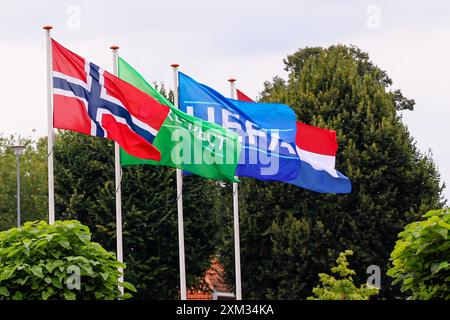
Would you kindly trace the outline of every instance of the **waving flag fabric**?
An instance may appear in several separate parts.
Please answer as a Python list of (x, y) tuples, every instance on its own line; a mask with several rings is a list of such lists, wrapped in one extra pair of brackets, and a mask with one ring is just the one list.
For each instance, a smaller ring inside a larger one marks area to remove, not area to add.
[(211, 88), (198, 82), (186, 75), (179, 72), (179, 101), (181, 110), (200, 118), (217, 124), (238, 133), (243, 148), (235, 175), (257, 178), (263, 180), (289, 181), (298, 176), (300, 162), (295, 149), (295, 113), (287, 106), (283, 104), (264, 103), (258, 104), (258, 109), (255, 108), (254, 103), (245, 102), (226, 98)]
[[(296, 149), (301, 161), (300, 169), (297, 178), (287, 182), (303, 188), (322, 193), (350, 193), (352, 188), (351, 181), (345, 176), (335, 169), (335, 157), (338, 147), (335, 131), (316, 127), (297, 122), (296, 125)], [(249, 102), (255, 102), (239, 90), (236, 88), (238, 99)]]
[(160, 160), (161, 156), (159, 151), (154, 147), (153, 142), (168, 114), (170, 109), (135, 87), (107, 72), (52, 40), (53, 76), (54, 127), (75, 131), (89, 135), (102, 137), (114, 140), (129, 153), (135, 156), (146, 159)]
[(162, 125), (153, 143), (156, 148), (161, 151), (161, 161), (144, 160), (130, 155), (125, 151), (121, 149), (121, 165), (127, 165), (144, 164), (169, 166), (187, 171), (209, 179), (239, 181), (234, 177), (241, 149), (237, 134), (227, 130), (216, 124), (205, 121), (187, 114), (177, 109), (163, 96), (145, 81), (143, 77), (123, 59), (119, 58), (119, 77), (147, 93), (161, 103), (170, 107), (169, 115)]
[(297, 122), (297, 151), (301, 161), (300, 171), (296, 179), (288, 182), (300, 187), (322, 193), (350, 193), (352, 188), (350, 180), (340, 172), (335, 169), (335, 158), (338, 147), (336, 139), (336, 132), (331, 130), (324, 129)]
[(250, 98), (241, 91), (238, 89), (236, 89), (237, 97), (238, 100), (242, 101), (251, 102), (256, 102)]

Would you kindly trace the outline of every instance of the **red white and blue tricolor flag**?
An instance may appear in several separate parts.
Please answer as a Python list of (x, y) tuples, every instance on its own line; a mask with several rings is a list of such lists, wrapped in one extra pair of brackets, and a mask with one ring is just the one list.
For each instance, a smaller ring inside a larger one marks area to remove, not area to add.
[(340, 172), (335, 169), (336, 155), (338, 148), (335, 131), (311, 126), (303, 123), (297, 122), (296, 143), (296, 148), (301, 162), (299, 173), (296, 179), (288, 182), (300, 187), (322, 193), (350, 193), (352, 188), (350, 180)]
[[(321, 128), (305, 124), (297, 121), (296, 126), (296, 150), (300, 160), (300, 169), (296, 178), (292, 180), (288, 181), (288, 183), (310, 190), (322, 193), (350, 193), (352, 188), (351, 180), (335, 169), (336, 155), (338, 147), (335, 131)], [(250, 102), (255, 102), (237, 88), (237, 96), (239, 100)]]
[(160, 152), (154, 147), (152, 143), (169, 112), (169, 108), (159, 103), (147, 94), (67, 49), (52, 39), (53, 77), (53, 102), (54, 106), (53, 119), (53, 127), (110, 139), (115, 141), (130, 154), (143, 159), (160, 160)]

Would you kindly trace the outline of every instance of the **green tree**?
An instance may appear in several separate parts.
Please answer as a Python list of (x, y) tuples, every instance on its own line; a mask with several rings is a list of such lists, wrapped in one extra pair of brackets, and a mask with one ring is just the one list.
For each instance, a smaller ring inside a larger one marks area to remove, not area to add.
[(450, 300), (450, 210), (448, 209), (430, 211), (425, 216), (426, 220), (419, 221), (408, 224), (400, 234), (394, 250), (391, 254), (393, 267), (388, 271), (388, 275), (394, 278), (394, 284), (400, 283), (402, 292), (409, 294), (411, 299), (443, 299)]
[[(175, 169), (146, 165), (123, 167), (122, 186), (124, 259), (128, 266), (125, 276), (130, 282), (135, 283), (138, 291), (134, 297), (140, 299), (159, 299), (176, 298), (178, 294), (179, 282), (177, 215)], [(77, 219), (92, 229), (93, 239), (112, 251), (116, 249), (115, 228), (114, 150), (112, 141), (66, 131), (57, 135), (55, 145), (55, 190), (57, 219)], [(210, 265), (210, 257), (214, 254), (217, 225), (213, 214), (214, 194), (206, 191), (214, 187), (215, 183), (195, 176), (186, 176), (184, 180), (184, 215), (187, 278), (189, 286), (196, 284)]]
[(16, 156), (10, 146), (17, 144), (23, 145), (26, 147), (20, 158), (21, 166), (21, 222), (30, 221), (41, 219), (46, 219), (47, 209), (47, 147), (45, 139), (34, 140), (17, 136), (4, 137), (0, 135), (0, 230), (6, 230), (17, 225), (17, 211), (16, 196), (17, 192), (16, 163)]
[[(76, 221), (56, 221), (52, 226), (43, 221), (26, 222), (23, 227), (11, 229), (0, 233), (0, 299), (25, 300), (77, 300), (94, 300), (98, 299), (109, 300), (118, 299), (120, 295), (118, 287), (120, 274), (118, 267), (126, 268), (124, 264), (118, 262), (114, 253), (108, 252), (97, 243), (91, 242), (91, 235), (89, 229)], [(121, 282), (123, 287), (132, 291), (137, 291), (129, 282)], [(130, 293), (126, 293), (121, 299), (131, 297)]]
[[(317, 274), (325, 271), (338, 252), (351, 248), (356, 252), (354, 262), (358, 282), (363, 282), (368, 265), (380, 265), (383, 274), (381, 297), (391, 297), (390, 279), (385, 276), (388, 260), (397, 234), (402, 227), (430, 209), (442, 206), (440, 178), (430, 155), (420, 153), (399, 114), (398, 110), (413, 110), (414, 101), (403, 96), (400, 91), (391, 89), (392, 81), (387, 74), (372, 63), (367, 54), (354, 47), (338, 45), (327, 48), (304, 48), (287, 57), (285, 61), (288, 81), (277, 77), (266, 83), (260, 97), (263, 102), (283, 102), (294, 109), (300, 121), (316, 126), (336, 130), (339, 146), (336, 162), (337, 168), (352, 180), (353, 188), (352, 193), (345, 195), (319, 194), (284, 183), (264, 182), (244, 178), (240, 188), (241, 243), (243, 291), (245, 298), (272, 298), (289, 299), (306, 298), (317, 281)], [(232, 241), (224, 242), (221, 246), (221, 257), (232, 285), (234, 276)], [(232, 239), (232, 225), (228, 223), (228, 239)]]
[(313, 289), (314, 296), (308, 297), (308, 300), (367, 300), (372, 296), (378, 293), (379, 289), (370, 287), (363, 283), (359, 288), (355, 286), (352, 276), (356, 274), (354, 270), (349, 269), (349, 264), (346, 257), (353, 255), (353, 251), (347, 250), (340, 253), (336, 261), (336, 266), (331, 269), (331, 272), (339, 276), (338, 278), (324, 273), (319, 274), (321, 284)]

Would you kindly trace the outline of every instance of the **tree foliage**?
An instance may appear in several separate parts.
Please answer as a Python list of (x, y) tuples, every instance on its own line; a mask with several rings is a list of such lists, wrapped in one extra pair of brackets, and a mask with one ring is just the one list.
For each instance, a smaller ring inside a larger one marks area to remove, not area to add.
[(360, 287), (356, 287), (353, 280), (353, 276), (356, 274), (354, 270), (349, 269), (349, 264), (346, 257), (353, 255), (353, 251), (347, 250), (340, 253), (336, 261), (336, 266), (331, 269), (331, 272), (339, 276), (337, 277), (323, 273), (319, 274), (321, 284), (313, 289), (314, 296), (308, 297), (308, 300), (367, 300), (372, 296), (378, 293), (379, 289), (367, 286), (366, 284), (362, 284)]
[[(136, 285), (138, 291), (134, 298), (143, 299), (160, 299), (177, 298), (179, 290), (178, 237), (175, 169), (146, 165), (123, 167), (122, 182), (123, 231), (124, 261), (129, 265), (124, 277)], [(92, 229), (93, 238), (111, 251), (116, 250), (115, 213), (114, 153), (114, 147), (111, 141), (79, 134), (74, 132), (58, 132), (55, 144), (55, 182), (56, 210), (58, 219), (76, 219), (81, 221)], [(189, 286), (196, 284), (210, 265), (210, 258), (214, 251), (215, 245), (216, 222), (213, 217), (214, 192), (206, 192), (212, 188), (215, 183), (195, 176), (187, 176), (184, 180), (184, 215), (187, 279)]]
[(433, 210), (424, 215), (426, 220), (419, 221), (408, 224), (400, 234), (394, 250), (392, 251), (391, 256), (393, 267), (388, 271), (388, 275), (394, 278), (394, 284), (400, 283), (402, 292), (409, 294), (411, 299), (450, 299), (450, 209), (444, 209), (442, 210)]
[[(372, 63), (367, 54), (356, 48), (338, 45), (327, 48), (304, 48), (287, 57), (285, 61), (288, 80), (277, 77), (266, 83), (260, 97), (263, 102), (283, 102), (294, 109), (300, 121), (316, 126), (336, 130), (339, 146), (336, 162), (336, 168), (351, 179), (353, 186), (352, 193), (345, 195), (319, 194), (287, 184), (244, 179), (240, 187), (241, 244), (243, 291), (246, 298), (270, 298), (287, 299), (306, 298), (317, 281), (317, 274), (325, 271), (337, 253), (349, 248), (355, 252), (354, 263), (358, 276), (357, 280), (364, 282), (365, 269), (370, 265), (379, 265), (383, 273), (381, 297), (391, 297), (389, 278), (385, 277), (387, 263), (398, 232), (405, 224), (414, 220), (426, 211), (442, 206), (440, 178), (430, 155), (420, 153), (397, 111), (413, 109), (414, 101), (403, 96), (400, 91), (391, 89), (392, 81), (387, 74)], [(221, 247), (221, 257), (232, 285), (234, 275), (232, 242), (224, 241)], [(232, 234), (232, 223), (228, 223), (228, 239)]]
[[(77, 300), (91, 300), (102, 299), (111, 300), (119, 298), (120, 292), (118, 288), (120, 273), (117, 268), (126, 266), (117, 261), (115, 254), (108, 252), (97, 243), (91, 241), (91, 235), (89, 229), (76, 221), (57, 221), (52, 226), (41, 220), (41, 222), (26, 222), (22, 228), (14, 228), (0, 233), (0, 299), (27, 300)], [(135, 291), (134, 286), (129, 283), (121, 283), (126, 288)], [(122, 298), (132, 297), (128, 292)]]
[[(124, 277), (130, 281), (136, 283), (139, 290), (135, 298), (150, 298), (155, 299), (176, 298), (179, 293), (178, 241), (175, 170), (169, 168), (142, 165), (123, 168), (122, 192), (124, 260), (128, 266)], [(111, 251), (116, 251), (114, 160), (114, 147), (112, 141), (68, 131), (56, 131), (55, 136), (54, 156), (55, 168), (55, 187), (56, 219), (76, 219), (91, 228), (93, 239)], [(22, 186), (22, 220), (47, 219), (47, 152), (46, 137), (36, 141), (18, 137), (0, 138), (0, 230), (5, 230), (16, 225), (16, 166), (15, 156), (9, 146), (18, 142), (27, 146), (24, 154), (21, 158)], [(210, 266), (210, 257), (214, 254), (218, 225), (214, 210), (222, 189), (218, 183), (205, 180), (195, 176), (186, 176), (184, 180), (184, 211), (187, 281), (189, 286), (199, 283), (204, 273)], [(173, 93), (167, 91), (164, 85), (155, 83), (155, 87), (164, 95), (173, 100)]]
[(47, 208), (47, 148), (45, 139), (40, 139), (36, 141), (30, 138), (25, 138), (17, 136), (4, 137), (0, 135), (0, 230), (6, 230), (17, 225), (17, 213), (16, 196), (17, 192), (16, 163), (16, 156), (10, 146), (17, 144), (22, 145), (26, 147), (20, 158), (21, 166), (21, 221), (32, 221), (46, 218)]

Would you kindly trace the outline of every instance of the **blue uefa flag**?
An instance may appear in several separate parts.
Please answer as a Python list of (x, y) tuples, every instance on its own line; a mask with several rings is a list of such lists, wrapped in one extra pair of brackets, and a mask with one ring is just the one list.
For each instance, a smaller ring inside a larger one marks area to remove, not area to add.
[(257, 109), (254, 103), (228, 99), (213, 89), (196, 81), (183, 73), (179, 72), (179, 106), (182, 111), (200, 118), (220, 125), (239, 134), (243, 150), (241, 154), (236, 172), (237, 176), (251, 177), (263, 180), (288, 181), (297, 178), (300, 167), (300, 160), (297, 154), (295, 142), (296, 134), (296, 117), (294, 111), (286, 105), (274, 103), (257, 103)]

